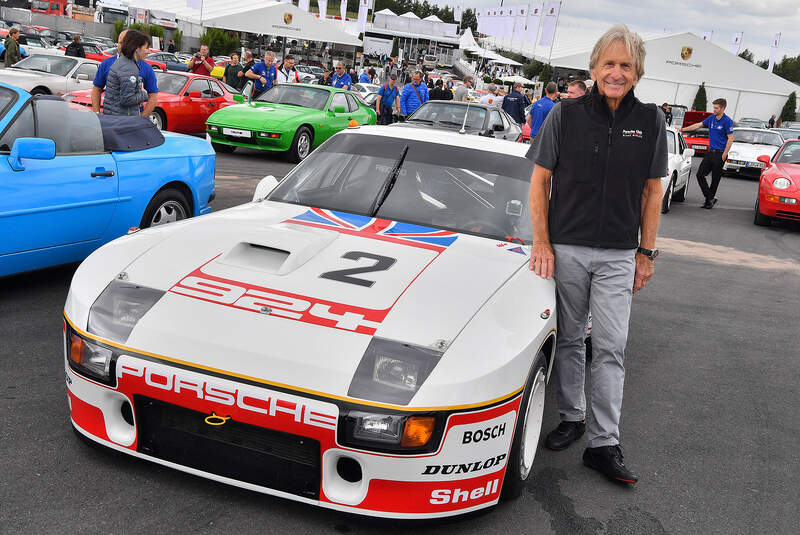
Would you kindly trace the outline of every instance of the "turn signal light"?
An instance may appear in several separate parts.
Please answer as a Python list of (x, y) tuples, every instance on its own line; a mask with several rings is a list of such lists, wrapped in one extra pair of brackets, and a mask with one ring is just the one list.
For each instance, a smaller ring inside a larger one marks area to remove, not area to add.
[(71, 335), (70, 354), (70, 359), (76, 364), (80, 365), (82, 360), (83, 355), (85, 348), (85, 343), (83, 339), (73, 334)]
[(431, 416), (412, 416), (407, 419), (404, 430), (401, 443), (401, 447), (420, 447), (426, 445), (433, 435), (435, 424), (435, 418)]

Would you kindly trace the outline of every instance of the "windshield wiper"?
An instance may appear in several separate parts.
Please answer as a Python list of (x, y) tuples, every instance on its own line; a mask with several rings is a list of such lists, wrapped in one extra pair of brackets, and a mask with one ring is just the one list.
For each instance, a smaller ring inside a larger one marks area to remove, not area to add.
[(370, 216), (375, 218), (375, 216), (390, 193), (397, 179), (401, 167), (409, 149), (408, 145), (405, 146), (399, 158), (394, 165), (389, 173), (380, 190), (378, 195), (370, 208)]
[(428, 119), (414, 118), (410, 118), (412, 119), (407, 119), (406, 122), (422, 122), (432, 124), (435, 122), (433, 121)]
[[(446, 121), (437, 121), (438, 124), (443, 124), (452, 125), (460, 127), (462, 126), (462, 123), (460, 122)], [(468, 127), (470, 126), (468, 125), (467, 125)]]

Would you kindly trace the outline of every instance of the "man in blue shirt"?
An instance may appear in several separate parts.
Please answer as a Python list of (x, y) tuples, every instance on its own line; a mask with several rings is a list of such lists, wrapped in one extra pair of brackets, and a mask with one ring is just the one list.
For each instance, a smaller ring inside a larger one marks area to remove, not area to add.
[[(727, 104), (726, 98), (719, 98), (713, 101), (713, 115), (709, 116), (700, 123), (696, 123), (678, 130), (682, 132), (690, 132), (705, 126), (709, 131), (709, 148), (698, 168), (697, 175), (697, 180), (705, 199), (702, 208), (711, 209), (716, 204), (717, 200), (715, 196), (722, 176), (723, 166), (734, 138), (733, 131), (733, 122), (731, 118), (724, 114)], [(710, 187), (706, 179), (709, 172), (713, 175)]]
[(397, 74), (390, 74), (388, 83), (383, 85), (378, 92), (378, 97), (376, 101), (376, 111), (378, 115), (378, 124), (383, 125), (390, 125), (393, 121), (392, 107), (395, 106), (399, 116), (401, 113), (401, 108), (399, 102), (399, 92), (396, 86)]
[(255, 64), (245, 75), (248, 79), (254, 80), (253, 94), (252, 97), (255, 98), (265, 91), (271, 88), (274, 84), (277, 77), (277, 69), (274, 64), (274, 53), (270, 51), (266, 52), (262, 61)]
[(547, 116), (554, 106), (554, 101), (557, 96), (557, 87), (555, 82), (550, 82), (546, 85), (545, 92), (545, 97), (538, 100), (532, 106), (528, 120), (531, 128), (531, 139), (535, 138), (544, 123)]
[(405, 116), (410, 115), (424, 103), (429, 100), (429, 95), (427, 85), (422, 84), (422, 73), (419, 71), (415, 71), (412, 77), (412, 83), (404, 85), (400, 100), (401, 114)]
[(335, 74), (331, 77), (331, 86), (337, 88), (341, 88), (347, 90), (349, 90), (352, 84), (352, 81), (350, 75), (346, 73), (343, 63), (340, 62), (336, 64), (335, 70)]
[(371, 73), (370, 73), (366, 70), (364, 71), (363, 71), (359, 77), (359, 83), (366, 84), (371, 84), (372, 82)]
[[(142, 112), (142, 116), (149, 117), (155, 108), (158, 100), (158, 92), (157, 80), (152, 67), (144, 61), (139, 61), (140, 75), (142, 79), (144, 88), (150, 97), (144, 105)], [(108, 73), (118, 56), (113, 56), (102, 61), (98, 67), (93, 83), (91, 98), (92, 108), (95, 113), (100, 113), (101, 94), (105, 90)], [(127, 30), (123, 30), (118, 37), (117, 49), (119, 49)]]

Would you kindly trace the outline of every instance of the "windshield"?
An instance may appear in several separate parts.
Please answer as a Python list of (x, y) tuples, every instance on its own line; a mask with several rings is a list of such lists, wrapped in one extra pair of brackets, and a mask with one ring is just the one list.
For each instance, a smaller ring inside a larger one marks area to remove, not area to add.
[(800, 129), (783, 129), (785, 128), (777, 129), (777, 128), (772, 130), (779, 133), (786, 139), (795, 139), (800, 138)]
[[(463, 124), (467, 106), (456, 104), (449, 104), (445, 102), (429, 102), (424, 104), (407, 119), (409, 121), (418, 121), (461, 126)], [(470, 106), (466, 124), (466, 129), (483, 130), (486, 116), (486, 110), (480, 107)]]
[(49, 73), (61, 76), (66, 76), (73, 67), (77, 64), (77, 60), (66, 57), (43, 55), (32, 55), (15, 64), (13, 68)]
[(274, 86), (264, 93), (259, 96), (256, 100), (260, 102), (264, 102), (286, 104), (322, 110), (327, 102), (329, 94), (327, 90), (304, 86), (291, 84)]
[(796, 164), (800, 164), (800, 142), (787, 142), (782, 150), (776, 160), (777, 163)]
[(783, 143), (783, 138), (778, 134), (773, 132), (756, 130), (734, 130), (734, 142), (752, 144), (760, 144), (776, 146), (781, 146)]
[(367, 216), (385, 181), (408, 145), (408, 150), (397, 174), (397, 181), (376, 216), (382, 218), (477, 235), (500, 240), (512, 235), (530, 243), (532, 235), (527, 205), (532, 163), (523, 157), (461, 147), (381, 136), (358, 134), (338, 134), (322, 145), (288, 175), (269, 197), (270, 200), (336, 210)]
[(187, 80), (187, 77), (181, 75), (158, 72), (156, 74), (157, 84), (159, 92), (174, 94), (179, 94), (185, 85)]

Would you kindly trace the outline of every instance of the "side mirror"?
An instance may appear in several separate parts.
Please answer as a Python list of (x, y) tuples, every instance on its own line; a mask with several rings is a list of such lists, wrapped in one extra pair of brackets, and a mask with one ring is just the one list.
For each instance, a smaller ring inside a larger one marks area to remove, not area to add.
[(202, 98), (202, 93), (199, 91), (190, 91), (187, 95), (191, 98)]
[(56, 149), (54, 140), (43, 138), (17, 138), (14, 143), (8, 158), (9, 166), (15, 171), (25, 171), (21, 161), (21, 158), (41, 160), (50, 160), (55, 158)]
[(757, 157), (757, 161), (764, 163), (765, 165), (769, 165), (770, 163), (770, 157), (766, 155), (761, 155)]
[(254, 84), (252, 80), (248, 80), (244, 86), (241, 93), (244, 100), (249, 103), (252, 99)]
[(345, 113), (345, 107), (343, 106), (335, 106), (334, 109), (334, 113), (336, 114)]
[(89, 79), (89, 78), (88, 74), (87, 74), (82, 73), (77, 75), (76, 79), (79, 81), (83, 80), (84, 81), (88, 81)]
[(234, 94), (232, 98), (237, 104), (243, 104), (245, 101), (244, 97), (242, 95), (238, 94)]
[(273, 175), (268, 175), (261, 180), (258, 184), (253, 195), (252, 202), (259, 202), (265, 199), (274, 189), (278, 185), (278, 181)]
[(695, 150), (692, 148), (686, 148), (685, 150), (684, 148), (683, 155), (685, 157), (693, 157), (695, 154)]

